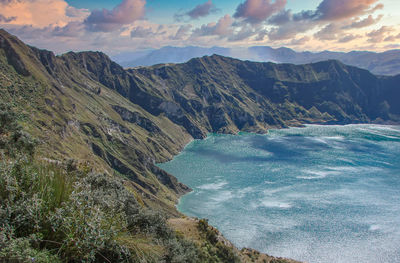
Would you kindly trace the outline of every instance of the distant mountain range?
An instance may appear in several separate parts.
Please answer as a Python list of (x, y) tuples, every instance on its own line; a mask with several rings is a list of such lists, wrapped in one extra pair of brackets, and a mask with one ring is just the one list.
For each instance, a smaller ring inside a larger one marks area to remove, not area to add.
[(290, 63), (297, 64), (302, 64), (318, 62), (332, 59), (339, 60), (345, 64), (354, 66), (366, 69), (377, 75), (393, 75), (400, 74), (400, 50), (392, 50), (380, 53), (363, 51), (341, 52), (324, 51), (315, 53), (306, 51), (304, 52), (297, 52), (291, 49), (283, 47), (275, 49), (268, 46), (255, 46), (247, 48), (227, 48), (219, 47), (205, 48), (193, 46), (183, 47), (174, 47), (169, 46), (154, 50), (131, 52), (121, 53), (111, 58), (124, 67), (149, 66), (164, 63), (183, 63), (195, 57), (209, 56), (214, 54), (236, 58), (243, 60), (247, 60), (261, 62)]

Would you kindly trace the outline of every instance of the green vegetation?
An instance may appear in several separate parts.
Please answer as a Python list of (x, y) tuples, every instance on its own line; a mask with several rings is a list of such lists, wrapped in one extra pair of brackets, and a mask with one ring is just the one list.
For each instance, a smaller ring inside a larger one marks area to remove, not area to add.
[(202, 239), (206, 241), (201, 245), (202, 258), (207, 259), (205, 258), (209, 258), (213, 259), (209, 262), (230, 262), (234, 263), (237, 262), (241, 262), (240, 259), (232, 246), (228, 246), (221, 241), (220, 241), (218, 237), (219, 233), (216, 229), (209, 225), (207, 219), (200, 219), (198, 223), (198, 228), (200, 232)]
[(1, 113), (1, 135), (0, 190), (0, 261), (5, 262), (127, 262), (157, 262), (163, 259), (167, 262), (197, 262), (198, 249), (194, 244), (176, 236), (166, 224), (165, 215), (140, 207), (133, 195), (124, 186), (122, 180), (103, 174), (96, 174), (90, 171), (89, 167), (79, 167), (72, 161), (61, 164), (41, 160), (34, 156), (33, 141), (28, 134), (22, 132), (21, 127), (16, 124), (16, 114), (8, 110), (11, 108), (3, 106)]
[[(19, 124), (39, 142), (35, 150), (40, 158), (64, 163), (69, 159), (77, 160), (78, 166), (90, 166), (95, 173), (113, 176), (121, 176), (129, 180), (126, 185), (137, 198), (141, 205), (163, 211), (169, 215), (179, 215), (174, 206), (178, 197), (189, 191), (188, 187), (180, 183), (172, 176), (158, 169), (153, 163), (168, 160), (182, 148), (190, 139), (189, 135), (181, 134), (182, 129), (167, 119), (153, 116), (127, 100), (116, 92), (101, 85), (77, 65), (65, 65), (68, 61), (61, 61), (50, 52), (29, 47), (4, 31), (0, 30), (0, 102), (7, 102), (12, 109), (20, 113), (18, 117)], [(123, 120), (124, 110), (132, 113), (126, 121)], [(121, 115), (112, 108), (116, 105), (122, 108)], [(20, 74), (15, 67), (16, 64), (18, 69), (25, 68), (25, 74)], [(99, 55), (98, 60), (104, 59)], [(100, 53), (93, 52), (93, 56)]]

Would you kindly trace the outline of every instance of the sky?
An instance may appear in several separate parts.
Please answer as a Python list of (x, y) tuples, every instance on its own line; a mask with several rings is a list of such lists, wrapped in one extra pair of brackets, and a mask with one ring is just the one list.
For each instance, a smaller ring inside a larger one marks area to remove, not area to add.
[(325, 50), (340, 51), (362, 50), (375, 51), (383, 51), (400, 48), (400, 0), (189, 0), (23, 0), (0, 0), (0, 27), (17, 36), (28, 44), (53, 51), (58, 54), (70, 51), (97, 50), (112, 55), (127, 52), (160, 48), (164, 46), (241, 47), (258, 46), (287, 47), (300, 51), (321, 51)]

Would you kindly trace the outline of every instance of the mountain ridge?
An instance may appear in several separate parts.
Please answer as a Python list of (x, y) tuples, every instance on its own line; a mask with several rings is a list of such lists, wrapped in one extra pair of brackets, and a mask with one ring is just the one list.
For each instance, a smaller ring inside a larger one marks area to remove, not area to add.
[(206, 48), (193, 46), (185, 47), (175, 47), (167, 46), (155, 50), (121, 53), (111, 57), (125, 67), (152, 66), (150, 65), (169, 63), (182, 63), (186, 62), (192, 58), (215, 54), (246, 60), (258, 62), (266, 62), (304, 64), (316, 62), (331, 59), (339, 60), (346, 64), (368, 69), (375, 74), (382, 75), (393, 75), (400, 74), (400, 50), (390, 50), (378, 53), (369, 51), (359, 51), (341, 52), (327, 51), (315, 52), (305, 51), (297, 52), (292, 49), (286, 47), (274, 48), (267, 46), (254, 46), (246, 48), (228, 48), (218, 47)]

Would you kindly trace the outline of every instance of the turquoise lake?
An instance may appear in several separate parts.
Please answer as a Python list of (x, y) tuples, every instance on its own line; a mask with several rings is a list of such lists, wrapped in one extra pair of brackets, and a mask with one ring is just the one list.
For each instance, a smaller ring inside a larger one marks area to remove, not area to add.
[(400, 262), (400, 126), (363, 125), (330, 126), (310, 125), (303, 128), (294, 128), (270, 131), (268, 135), (245, 134), (235, 135), (211, 135), (204, 140), (196, 140), (186, 146), (182, 153), (169, 162), (158, 166), (174, 175), (182, 182), (194, 190), (180, 199), (178, 210), (188, 215), (201, 218), (208, 218), (210, 223), (215, 226), (238, 247), (250, 247), (275, 256), (287, 257), (312, 263), (344, 262), (349, 263), (373, 263)]

